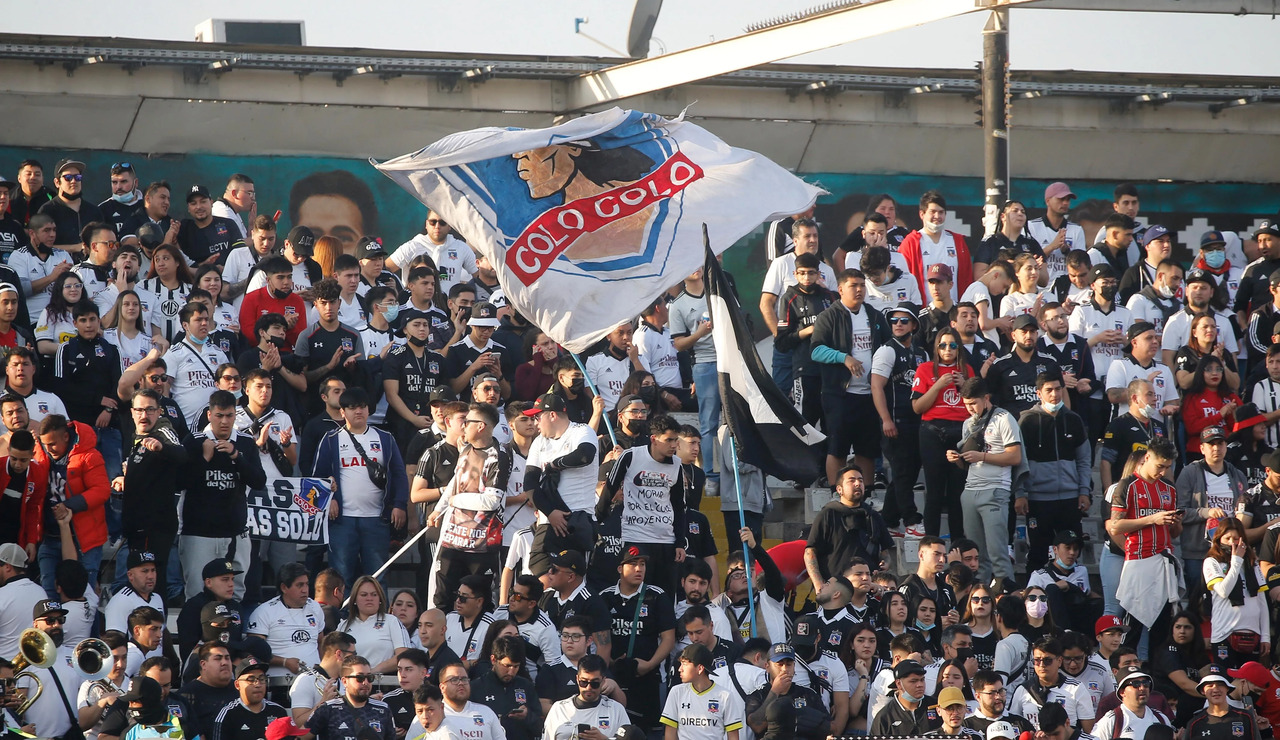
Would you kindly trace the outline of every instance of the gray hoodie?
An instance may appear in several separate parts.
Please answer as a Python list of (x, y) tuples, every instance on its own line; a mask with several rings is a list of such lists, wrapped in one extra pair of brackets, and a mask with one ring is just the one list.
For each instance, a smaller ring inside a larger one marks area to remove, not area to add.
[[(1177, 507), (1184, 512), (1182, 521), (1183, 529), (1180, 540), (1183, 558), (1202, 559), (1206, 556), (1211, 543), (1206, 537), (1207, 512), (1208, 508), (1207, 495), (1206, 464), (1202, 459), (1187, 465), (1176, 480)], [(1245, 474), (1231, 464), (1224, 461), (1224, 470), (1227, 476), (1234, 503), (1226, 512), (1228, 516), (1235, 516), (1235, 507), (1243, 498), (1250, 485)]]

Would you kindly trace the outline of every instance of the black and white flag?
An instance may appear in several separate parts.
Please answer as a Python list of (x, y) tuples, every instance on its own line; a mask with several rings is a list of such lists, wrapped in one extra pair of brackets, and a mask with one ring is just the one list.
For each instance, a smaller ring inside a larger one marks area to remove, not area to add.
[(718, 366), (719, 388), (722, 403), (724, 423), (728, 425), (736, 445), (738, 458), (779, 479), (808, 484), (821, 474), (812, 446), (825, 441), (825, 436), (809, 424), (777, 387), (760, 359), (741, 307), (729, 286), (718, 261), (708, 244), (704, 272), (707, 299)]

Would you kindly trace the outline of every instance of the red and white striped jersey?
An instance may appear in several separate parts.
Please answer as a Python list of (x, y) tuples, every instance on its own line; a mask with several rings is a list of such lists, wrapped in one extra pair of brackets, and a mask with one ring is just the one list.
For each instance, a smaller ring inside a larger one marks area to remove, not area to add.
[[(1163, 479), (1147, 481), (1137, 476), (1130, 476), (1121, 482), (1120, 490), (1124, 491), (1123, 504), (1113, 503), (1113, 511), (1120, 510), (1126, 519), (1138, 519), (1159, 511), (1173, 511), (1176, 507), (1176, 493), (1174, 487)], [(1143, 559), (1172, 549), (1171, 534), (1168, 526), (1152, 525), (1135, 530), (1127, 534), (1125, 542), (1125, 560)]]

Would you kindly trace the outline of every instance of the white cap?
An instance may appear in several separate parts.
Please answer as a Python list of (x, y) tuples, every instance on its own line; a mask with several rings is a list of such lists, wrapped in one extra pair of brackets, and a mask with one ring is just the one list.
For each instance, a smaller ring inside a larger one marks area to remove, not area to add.
[(1017, 728), (1011, 723), (1004, 721), (991, 722), (986, 731), (986, 740), (995, 740), (998, 738), (1005, 738), (1011, 740), (1016, 740), (1020, 734)]
[(15, 567), (22, 568), (27, 567), (28, 561), (26, 553), (23, 548), (15, 543), (5, 543), (0, 546), (0, 563), (8, 564)]

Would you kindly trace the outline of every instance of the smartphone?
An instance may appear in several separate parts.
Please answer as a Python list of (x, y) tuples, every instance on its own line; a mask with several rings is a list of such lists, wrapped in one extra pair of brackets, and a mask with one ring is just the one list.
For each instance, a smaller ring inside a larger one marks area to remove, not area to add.
[(591, 725), (583, 724), (577, 724), (577, 731), (579, 735), (591, 729), (592, 727)]

